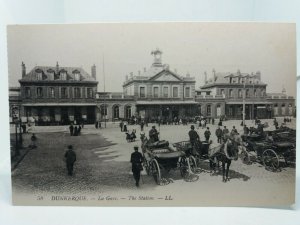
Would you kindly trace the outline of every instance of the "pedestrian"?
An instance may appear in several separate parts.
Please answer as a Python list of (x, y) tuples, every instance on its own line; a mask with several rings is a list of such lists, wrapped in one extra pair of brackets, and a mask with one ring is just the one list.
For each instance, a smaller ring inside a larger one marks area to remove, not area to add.
[(36, 148), (37, 147), (36, 144), (37, 138), (34, 133), (33, 133), (31, 137), (31, 143), (30, 147), (32, 148)]
[(123, 132), (127, 132), (128, 131), (127, 128), (127, 123), (125, 122), (123, 126)]
[(74, 127), (72, 123), (71, 123), (69, 127), (70, 132), (70, 136), (73, 136), (74, 132)]
[(158, 136), (159, 132), (157, 131), (155, 126), (152, 126), (152, 128), (149, 132), (149, 138), (152, 143), (159, 141), (159, 137)]
[(144, 125), (144, 121), (141, 121), (140, 125), (141, 129), (141, 131), (143, 131)]
[(121, 130), (122, 133), (123, 131), (123, 126), (124, 124), (122, 120), (119, 125)]
[(131, 155), (131, 157), (130, 161), (132, 164), (132, 170), (133, 176), (135, 180), (135, 183), (136, 187), (139, 187), (140, 175), (140, 173), (143, 169), (142, 164), (143, 160), (143, 156), (142, 155), (138, 150), (138, 146), (136, 146), (134, 147), (134, 151)]
[(201, 121), (202, 130), (203, 128), (204, 130), (205, 124), (205, 122), (203, 118)]
[(73, 136), (77, 136), (78, 134), (78, 128), (75, 124), (74, 133), (73, 131)]
[(207, 143), (208, 142), (209, 142), (210, 137), (211, 133), (209, 129), (209, 127), (207, 127), (207, 129), (204, 133), (204, 135)]
[(215, 133), (217, 137), (217, 142), (221, 144), (222, 140), (221, 142), (222, 138), (222, 129), (219, 127), (221, 126), (219, 126)]
[[(199, 142), (200, 142), (200, 138), (198, 134), (194, 129), (195, 128), (194, 125), (191, 125), (191, 129), (188, 134), (189, 136), (190, 141), (192, 148), (192, 152), (190, 152), (194, 154), (197, 153), (196, 145), (198, 141)], [(199, 149), (200, 151), (200, 148)]]
[(218, 126), (222, 126), (222, 121), (220, 117), (219, 121)]
[(197, 123), (197, 129), (201, 128), (200, 127), (200, 120), (198, 118)]
[(99, 126), (98, 121), (96, 121), (95, 126), (95, 127), (97, 130)]
[(224, 142), (226, 136), (229, 134), (229, 131), (226, 127), (225, 125), (224, 128), (222, 132), (222, 137)]
[(233, 128), (231, 131), (230, 135), (233, 137), (234, 135), (238, 133), (236, 128), (235, 127), (234, 125)]
[(66, 165), (69, 177), (70, 176), (74, 175), (73, 174), (73, 167), (76, 160), (76, 154), (73, 150), (73, 146), (69, 144), (68, 149), (65, 153), (64, 158), (65, 156)]
[(215, 123), (215, 119), (213, 117), (212, 119), (212, 125), (216, 124)]
[(244, 135), (248, 135), (249, 133), (249, 129), (245, 123), (244, 127), (243, 131), (244, 129)]
[(81, 132), (81, 126), (80, 125), (78, 126), (77, 135), (79, 136)]

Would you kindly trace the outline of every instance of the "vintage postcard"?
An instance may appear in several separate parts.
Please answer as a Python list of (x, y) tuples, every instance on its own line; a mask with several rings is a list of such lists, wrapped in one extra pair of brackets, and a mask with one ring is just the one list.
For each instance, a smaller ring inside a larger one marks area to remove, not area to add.
[(13, 204), (20, 205), (126, 206), (291, 206), (295, 200), (296, 130), (296, 37), (295, 24), (287, 23), (172, 22), (168, 23), (111, 23), (52, 25), (11, 25), (7, 27), (11, 158)]

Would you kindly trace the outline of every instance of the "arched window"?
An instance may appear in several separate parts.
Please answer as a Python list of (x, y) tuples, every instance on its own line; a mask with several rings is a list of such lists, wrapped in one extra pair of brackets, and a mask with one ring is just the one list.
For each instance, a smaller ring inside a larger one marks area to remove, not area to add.
[(125, 109), (125, 117), (126, 119), (131, 118), (132, 114), (131, 106), (126, 106)]
[(278, 104), (275, 104), (274, 107), (274, 116), (278, 116)]
[(285, 106), (284, 102), (281, 107), (281, 115), (285, 115), (286, 113)]
[(115, 105), (117, 106), (114, 106), (113, 111), (113, 118), (119, 118), (119, 106)]
[(217, 117), (220, 117), (221, 115), (221, 106), (219, 105), (217, 105), (216, 108)]
[(247, 89), (246, 92), (246, 98), (249, 98), (250, 97), (249, 93), (249, 89)]
[(257, 97), (257, 91), (258, 90), (254, 89), (254, 97)]
[(240, 88), (238, 91), (238, 97), (240, 98), (244, 97), (242, 95), (242, 90)]
[(233, 98), (233, 89), (230, 89), (229, 92), (229, 97), (232, 98)]
[(293, 115), (293, 109), (292, 104), (289, 104), (288, 109), (290, 117), (291, 116)]
[(103, 119), (106, 115), (107, 117), (107, 106), (103, 105), (101, 105), (100, 110), (100, 112)]

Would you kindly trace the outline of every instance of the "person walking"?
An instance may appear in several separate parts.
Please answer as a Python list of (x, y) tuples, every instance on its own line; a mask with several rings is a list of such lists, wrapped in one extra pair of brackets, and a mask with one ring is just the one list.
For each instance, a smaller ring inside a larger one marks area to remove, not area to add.
[(208, 142), (209, 142), (210, 137), (211, 133), (209, 129), (209, 127), (207, 127), (207, 129), (204, 133), (204, 135), (207, 143)]
[(243, 130), (244, 130), (244, 135), (248, 135), (249, 133), (249, 129), (245, 123)]
[(37, 138), (34, 133), (33, 133), (31, 137), (31, 143), (30, 147), (32, 148), (36, 148), (37, 147), (36, 144)]
[(69, 127), (70, 132), (70, 136), (73, 136), (74, 128), (73, 124), (71, 123)]
[(225, 138), (229, 133), (229, 131), (225, 125), (222, 132), (222, 137), (224, 141), (225, 139)]
[(76, 158), (76, 154), (73, 150), (73, 146), (69, 144), (68, 149), (65, 153), (64, 158), (65, 156), (66, 165), (69, 177), (70, 176), (74, 175), (73, 174), (73, 170), (74, 164), (77, 159)]
[(141, 121), (140, 125), (141, 129), (142, 132), (144, 128), (144, 121)]
[(75, 124), (73, 135), (73, 136), (77, 136), (78, 134), (78, 128)]
[(200, 142), (200, 138), (198, 134), (194, 129), (195, 129), (194, 125), (191, 125), (191, 129), (188, 134), (189, 136), (190, 141), (192, 148), (193, 154), (197, 153), (196, 146), (197, 142)]
[(221, 142), (222, 138), (222, 129), (219, 127), (221, 126), (219, 126), (215, 133), (217, 137), (217, 142), (221, 144), (222, 140)]
[(138, 150), (138, 146), (134, 146), (134, 151), (131, 155), (131, 157), (130, 161), (132, 164), (132, 171), (135, 182), (136, 187), (139, 187), (140, 175), (140, 173), (143, 169), (142, 164), (143, 160), (143, 156), (142, 155)]
[(238, 133), (236, 128), (235, 127), (234, 125), (233, 128), (231, 131), (230, 135), (233, 137), (234, 135)]
[(121, 130), (122, 133), (123, 131), (123, 126), (124, 124), (122, 120), (119, 125)]

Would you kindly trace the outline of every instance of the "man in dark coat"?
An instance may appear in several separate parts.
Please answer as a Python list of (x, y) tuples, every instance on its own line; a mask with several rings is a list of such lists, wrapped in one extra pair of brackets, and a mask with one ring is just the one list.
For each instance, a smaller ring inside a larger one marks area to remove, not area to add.
[(224, 141), (226, 136), (228, 133), (229, 135), (229, 131), (226, 127), (225, 125), (224, 128), (222, 132), (222, 137)]
[(207, 127), (207, 129), (204, 133), (204, 135), (207, 143), (209, 141), (211, 133), (209, 129), (209, 127)]
[[(197, 141), (198, 143), (200, 142), (200, 138), (198, 134), (194, 129), (194, 125), (191, 125), (191, 129), (188, 134), (190, 139), (190, 142), (192, 146), (192, 153), (195, 154), (198, 152), (196, 151), (201, 149), (199, 148), (200, 149), (196, 149), (197, 147)], [(201, 156), (201, 153), (200, 154)]]
[(245, 126), (244, 124), (244, 135), (248, 135), (249, 133), (249, 129), (246, 124)]
[(72, 135), (73, 137), (74, 128), (73, 124), (72, 123), (69, 127), (71, 137)]
[(217, 137), (217, 142), (220, 143), (221, 143), (222, 135), (222, 129), (219, 127), (221, 126), (219, 126), (215, 133)]
[(139, 187), (140, 175), (140, 173), (142, 169), (143, 156), (142, 155), (139, 151), (138, 153), (138, 146), (136, 146), (134, 147), (134, 151), (131, 155), (131, 157), (130, 161), (132, 164), (132, 168), (133, 176), (135, 180), (136, 183), (135, 183), (137, 187)]
[(238, 133), (236, 128), (235, 127), (234, 125), (233, 128), (231, 131), (230, 135), (233, 136)]
[(149, 137), (151, 141), (151, 142), (155, 142), (159, 141), (158, 134), (160, 133), (156, 130), (155, 126), (152, 126), (152, 128), (149, 132)]
[(68, 175), (71, 176), (73, 175), (73, 166), (76, 160), (76, 154), (73, 150), (73, 146), (71, 145), (69, 145), (67, 150), (64, 156), (66, 160), (66, 164), (68, 172)]

